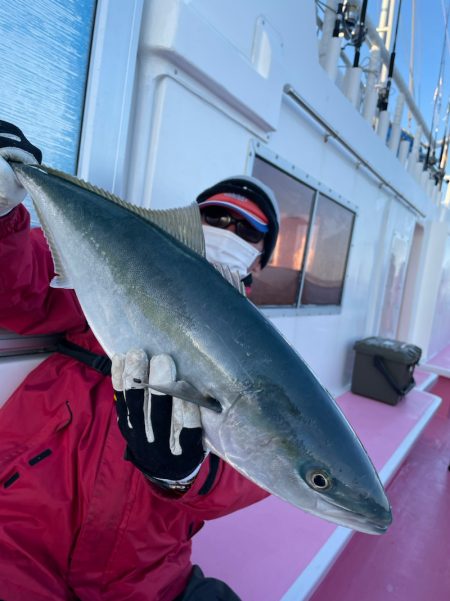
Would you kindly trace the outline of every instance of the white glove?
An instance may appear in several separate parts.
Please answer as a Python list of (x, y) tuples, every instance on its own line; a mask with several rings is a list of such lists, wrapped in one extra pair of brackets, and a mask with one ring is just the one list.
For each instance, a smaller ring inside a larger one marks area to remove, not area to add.
[(28, 141), (20, 130), (13, 125), (0, 120), (0, 217), (5, 215), (22, 202), (26, 195), (26, 191), (16, 178), (13, 170), (8, 163), (8, 161), (14, 161), (26, 164), (39, 164), (41, 157), (41, 152)]
[(154, 390), (152, 385), (170, 390), (171, 386), (176, 382), (176, 369), (172, 357), (166, 354), (154, 355), (149, 363), (146, 353), (142, 350), (133, 350), (124, 355), (115, 355), (112, 359), (112, 382), (115, 393), (119, 427), (127, 443), (127, 458), (146, 474), (157, 478), (178, 481), (195, 476), (205, 456), (202, 444), (202, 431), (199, 407), (194, 403), (185, 401)]

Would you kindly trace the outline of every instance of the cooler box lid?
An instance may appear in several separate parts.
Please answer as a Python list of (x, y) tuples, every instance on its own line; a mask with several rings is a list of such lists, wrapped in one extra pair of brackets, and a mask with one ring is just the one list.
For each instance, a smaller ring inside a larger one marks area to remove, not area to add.
[(395, 340), (375, 336), (356, 341), (353, 348), (357, 352), (368, 355), (375, 355), (407, 365), (416, 364), (420, 360), (421, 354), (421, 348), (411, 344)]

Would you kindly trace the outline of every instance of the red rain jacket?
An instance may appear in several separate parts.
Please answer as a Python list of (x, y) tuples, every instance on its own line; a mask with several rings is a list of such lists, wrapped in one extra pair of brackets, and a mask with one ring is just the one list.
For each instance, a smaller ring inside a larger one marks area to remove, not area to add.
[[(123, 459), (125, 445), (117, 425), (110, 378), (73, 359), (55, 352), (30, 374), (0, 410), (0, 598), (5, 601), (170, 601), (184, 589), (190, 573), (191, 537), (203, 526), (203, 521), (225, 515), (264, 498), (268, 495), (215, 456), (208, 456), (191, 490), (176, 500), (152, 486), (134, 466)], [(87, 324), (73, 291), (48, 288), (53, 274), (53, 263), (41, 230), (29, 230), (29, 217), (25, 208), (20, 206), (0, 220), (0, 327), (24, 334), (65, 332), (69, 340), (97, 353), (103, 353)]]

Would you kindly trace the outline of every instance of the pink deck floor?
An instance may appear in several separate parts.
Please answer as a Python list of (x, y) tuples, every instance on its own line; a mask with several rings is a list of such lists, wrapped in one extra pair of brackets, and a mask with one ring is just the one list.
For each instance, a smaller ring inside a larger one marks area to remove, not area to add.
[(424, 367), (426, 369), (436, 373), (447, 378), (450, 378), (450, 345), (449, 345), (429, 359)]
[(431, 391), (443, 399), (441, 406), (417, 442), (387, 490), (394, 511), (394, 522), (387, 534), (380, 537), (368, 537), (356, 533), (341, 554), (325, 579), (311, 598), (312, 601), (448, 601), (450, 596), (450, 473), (447, 468), (450, 461), (450, 379), (440, 378)]
[(416, 383), (416, 387), (420, 388), (422, 390), (429, 390), (434, 382), (437, 378), (437, 376), (435, 373), (431, 373), (420, 368), (416, 368), (414, 372), (414, 378)]
[[(209, 523), (194, 539), (193, 560), (200, 564), (207, 575), (219, 577), (233, 586), (244, 601), (279, 601), (289, 590), (288, 601), (308, 598), (308, 593), (320, 579), (348, 539), (350, 531), (305, 513), (273, 497), (272, 497), (243, 511)], [(384, 482), (388, 482), (434, 412), (439, 401), (436, 397), (420, 390), (413, 390), (399, 406), (394, 407), (347, 393), (338, 399), (339, 404), (365, 445)], [(347, 601), (345, 594), (340, 597), (326, 593), (319, 601), (341, 599)], [(365, 601), (367, 597), (363, 595), (354, 597), (360, 601)], [(372, 542), (381, 538), (365, 535)], [(427, 379), (427, 374), (422, 374), (418, 377)], [(384, 601), (384, 597), (378, 597), (379, 601)]]

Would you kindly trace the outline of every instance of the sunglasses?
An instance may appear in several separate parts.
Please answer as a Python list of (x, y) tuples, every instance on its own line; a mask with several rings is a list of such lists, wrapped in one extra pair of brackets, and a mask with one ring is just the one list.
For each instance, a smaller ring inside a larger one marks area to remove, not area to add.
[(215, 206), (210, 206), (201, 210), (202, 215), (208, 225), (224, 229), (228, 228), (231, 224), (235, 225), (237, 235), (246, 241), (252, 243), (257, 243), (264, 238), (265, 233), (259, 231), (250, 225), (248, 221), (236, 219), (225, 209)]

